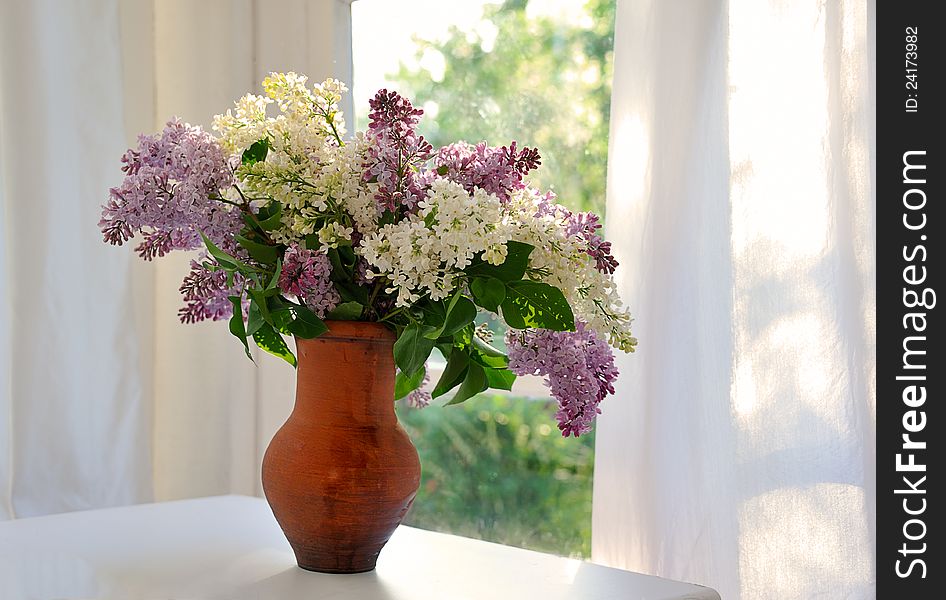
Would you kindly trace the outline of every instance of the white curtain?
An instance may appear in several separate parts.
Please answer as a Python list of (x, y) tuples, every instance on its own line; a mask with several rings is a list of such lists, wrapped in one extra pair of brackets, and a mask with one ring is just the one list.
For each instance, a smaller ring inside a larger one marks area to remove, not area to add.
[(156, 132), (173, 115), (203, 126), (272, 70), (296, 70), (316, 79), (332, 76), (351, 82), (350, 9), (348, 0), (128, 0), (36, 1), (0, 0), (0, 355), (0, 519), (137, 502), (229, 493), (259, 494), (259, 462), (270, 437), (292, 408), (295, 372), (267, 355), (257, 357), (258, 368), (249, 363), (220, 322), (187, 327), (177, 322), (178, 291), (190, 257), (174, 256), (143, 265), (128, 248), (103, 245), (96, 224), (109, 187), (121, 181), (119, 157), (140, 132)]
[(875, 458), (874, 205), (873, 3), (862, 0), (729, 1), (619, 0), (615, 41), (615, 71), (608, 184), (608, 238), (615, 240), (623, 295), (635, 312), (640, 351), (622, 359), (618, 393), (598, 421), (592, 557), (602, 563), (713, 586), (726, 599), (873, 598)]
[(99, 207), (108, 187), (116, 183), (115, 160), (125, 148), (121, 54), (117, 52), (119, 23), (115, 0), (85, 3), (3, 1), (0, 17), (0, 254), (0, 296), (3, 308), (0, 324), (0, 518), (144, 501), (151, 497), (150, 464), (151, 407), (141, 343), (149, 337), (137, 317), (130, 255), (104, 246), (96, 233)]

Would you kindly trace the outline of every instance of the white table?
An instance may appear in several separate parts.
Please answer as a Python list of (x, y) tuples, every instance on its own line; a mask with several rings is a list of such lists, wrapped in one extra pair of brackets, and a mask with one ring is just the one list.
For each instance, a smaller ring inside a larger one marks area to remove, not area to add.
[(382, 552), (376, 571), (355, 575), (330, 575), (307, 572), (296, 567), (292, 553), (264, 499), (240, 496), (217, 497), (80, 512), (0, 522), (0, 600), (23, 600), (37, 598), (154, 598), (252, 600), (334, 599), (367, 600), (515, 600), (580, 598), (586, 600), (720, 600), (717, 593), (711, 589), (519, 549), (401, 526)]

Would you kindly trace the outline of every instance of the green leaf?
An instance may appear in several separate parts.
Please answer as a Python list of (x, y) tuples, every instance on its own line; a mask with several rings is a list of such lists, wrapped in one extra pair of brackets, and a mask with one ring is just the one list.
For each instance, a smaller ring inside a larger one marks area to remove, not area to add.
[(281, 259), (277, 259), (275, 264), (274, 273), (266, 289), (267, 291), (275, 289), (278, 289), (278, 284), (282, 269), (282, 263)]
[(369, 298), (369, 292), (367, 288), (358, 285), (350, 281), (335, 281), (334, 284), (341, 298), (345, 302), (354, 302), (363, 305), (367, 305)]
[(498, 312), (500, 304), (504, 301), (506, 294), (506, 286), (502, 281), (494, 277), (475, 277), (470, 284), (470, 289), (474, 299), (478, 305), (493, 312)]
[(254, 143), (243, 152), (241, 160), (243, 165), (250, 165), (264, 161), (268, 153), (270, 147), (268, 138), (264, 138)]
[[(340, 246), (337, 248), (329, 248), (328, 253), (328, 258), (332, 265), (331, 279), (339, 289), (339, 293), (341, 293), (342, 284), (349, 288), (349, 292), (356, 293), (354, 289), (360, 287), (353, 282), (353, 275), (355, 271), (355, 263), (357, 259), (354, 252), (350, 246)], [(366, 294), (365, 301), (361, 304), (368, 304), (368, 299)]]
[(326, 318), (330, 320), (358, 320), (363, 312), (364, 306), (360, 302), (354, 301), (347, 301), (340, 304), (327, 314)]
[(294, 322), (292, 311), (288, 308), (281, 308), (274, 310), (270, 306), (270, 312), (272, 319), (272, 326), (279, 332), (286, 335), (293, 335), (295, 334), (292, 328)]
[(253, 339), (259, 347), (267, 352), (284, 360), (294, 367), (297, 365), (296, 359), (283, 338), (271, 325), (267, 323), (262, 326), (257, 332), (253, 334)]
[(246, 335), (251, 336), (259, 330), (265, 323), (265, 321), (262, 316), (259, 305), (257, 304), (255, 300), (251, 300), (249, 306), (248, 317), (246, 325)]
[(466, 352), (458, 348), (453, 348), (450, 352), (448, 360), (443, 372), (438, 382), (432, 392), (432, 397), (436, 398), (446, 393), (460, 383), (465, 378), (470, 360)]
[(399, 371), (396, 376), (395, 383), (395, 400), (399, 400), (418, 388), (422, 385), (426, 370), (425, 368), (421, 368), (413, 376), (406, 376), (403, 372)]
[(294, 316), (297, 305), (288, 302), (278, 295), (278, 290), (264, 290), (261, 295), (265, 298), (265, 304), (269, 312), (272, 325), (277, 331), (287, 335), (292, 335), (293, 331), (290, 329)]
[(534, 248), (532, 245), (510, 240), (507, 244), (507, 255), (505, 261), (500, 265), (493, 265), (478, 258), (464, 271), (472, 276), (485, 276), (494, 277), (504, 282), (518, 281), (522, 279), (528, 266), (528, 258)]
[[(330, 248), (327, 253), (332, 267), (330, 278), (335, 285), (336, 289), (344, 302), (357, 302), (363, 305), (368, 305), (369, 295), (369, 289), (354, 283), (353, 278), (355, 259), (353, 252), (349, 255), (350, 247), (346, 247), (345, 252), (337, 248)], [(346, 257), (351, 259), (350, 265), (346, 265)]]
[(503, 319), (510, 327), (518, 329), (533, 328), (541, 328), (559, 331), (573, 331), (575, 327), (572, 310), (561, 291), (554, 287), (544, 283), (531, 281), (515, 281), (507, 284), (507, 295), (501, 306)]
[(273, 325), (274, 321), (268, 306), (267, 298), (262, 291), (255, 289), (247, 289), (247, 293), (251, 299), (252, 303), (256, 305), (256, 309), (259, 313), (261, 319), (266, 323)]
[(415, 322), (405, 328), (395, 343), (393, 349), (395, 364), (408, 376), (413, 375), (423, 367), (435, 344), (435, 341), (424, 336), (425, 331)]
[(292, 306), (290, 310), (295, 317), (295, 319), (288, 323), (286, 327), (290, 333), (300, 338), (307, 339), (311, 339), (323, 334), (328, 331), (326, 323), (307, 307)]
[(485, 355), (473, 349), (471, 352), (471, 359), (485, 368), (490, 369), (503, 369), (508, 367), (508, 358), (504, 355), (497, 357), (493, 357)]
[(252, 272), (257, 270), (250, 266), (221, 250), (200, 231), (201, 237), (209, 253), (217, 262), (222, 267), (226, 269)]
[(262, 208), (257, 216), (261, 230), (272, 231), (281, 226), (282, 206), (279, 202), (271, 202), (268, 206), (273, 208), (264, 212)]
[(474, 362), (470, 362), (466, 375), (463, 381), (454, 396), (444, 405), (451, 405), (458, 404), (468, 399), (485, 390), (489, 387), (484, 368)]
[(357, 262), (357, 258), (353, 248), (349, 245), (340, 245), (334, 250), (336, 250), (346, 271), (350, 271), (354, 269), (354, 267)]
[(512, 371), (505, 369), (486, 368), (484, 369), (489, 387), (495, 389), (500, 389), (510, 391), (516, 379), (516, 375)]
[(427, 299), (413, 306), (423, 313), (422, 319), (425, 325), (436, 328), (438, 328), (446, 321), (446, 308), (443, 302), (439, 300), (435, 301)]
[(243, 321), (242, 304), (242, 300), (240, 296), (228, 296), (233, 308), (233, 313), (229, 323), (229, 329), (230, 333), (239, 339), (243, 345), (247, 356), (250, 360), (255, 362), (249, 348), (247, 340), (247, 332)]
[(237, 235), (235, 238), (239, 245), (244, 248), (251, 257), (263, 264), (269, 264), (273, 263), (277, 260), (278, 252), (276, 247), (260, 243), (252, 240), (241, 235)]
[(282, 206), (278, 201), (271, 201), (270, 202), (260, 207), (255, 215), (257, 219), (261, 221), (269, 218), (276, 214), (281, 214)]
[(446, 314), (443, 322), (440, 326), (427, 333), (425, 337), (436, 340), (438, 338), (451, 335), (473, 321), (476, 317), (477, 311), (475, 304), (458, 292), (451, 299), (446, 309)]

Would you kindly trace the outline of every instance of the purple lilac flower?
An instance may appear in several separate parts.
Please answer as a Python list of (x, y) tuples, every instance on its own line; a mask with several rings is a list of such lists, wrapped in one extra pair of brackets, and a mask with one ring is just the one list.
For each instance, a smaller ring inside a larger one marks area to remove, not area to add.
[(566, 222), (565, 227), (568, 235), (579, 237), (587, 244), (586, 253), (596, 261), (596, 268), (601, 272), (613, 274), (619, 264), (611, 253), (611, 243), (603, 239), (597, 232), (602, 227), (598, 216), (591, 212), (577, 212), (570, 215)]
[(331, 264), (327, 255), (318, 251), (301, 248), (297, 245), (292, 245), (284, 255), (282, 269), (278, 283), (283, 292), (293, 295), (300, 299), (320, 318), (337, 306), (341, 299), (330, 278)]
[(586, 245), (585, 252), (595, 260), (597, 270), (604, 273), (613, 274), (619, 264), (611, 253), (611, 243), (603, 239), (598, 233), (602, 226), (599, 217), (591, 212), (573, 212), (555, 202), (556, 195), (550, 191), (540, 197), (538, 212), (535, 215), (539, 217), (549, 215), (563, 219), (566, 235), (581, 239)]
[(242, 222), (239, 212), (227, 205), (210, 198), (231, 185), (233, 178), (224, 153), (213, 136), (201, 129), (174, 119), (169, 122), (161, 134), (156, 136), (140, 136), (137, 148), (128, 150), (122, 158), (125, 177), (120, 186), (110, 190), (110, 198), (104, 206), (99, 224), (106, 242), (121, 245), (139, 233), (145, 238), (135, 249), (145, 261), (162, 256), (175, 249), (188, 250), (202, 247), (201, 231), (220, 247), (231, 252), (236, 247), (232, 237), (239, 231)]
[(436, 155), (435, 162), (438, 172), (453, 181), (463, 186), (471, 193), (477, 187), (494, 194), (504, 201), (508, 201), (510, 192), (524, 187), (523, 179), (526, 174), (541, 165), (541, 158), (537, 149), (525, 147), (517, 151), (517, 144), (514, 140), (508, 147), (489, 147), (484, 141), (474, 145), (464, 142), (453, 143), (440, 149)]
[(364, 175), (365, 180), (378, 182), (380, 186), (375, 196), (380, 209), (394, 212), (401, 206), (411, 211), (426, 194), (425, 178), (419, 174), (423, 163), (432, 156), (432, 147), (422, 136), (417, 134), (416, 127), (424, 111), (413, 107), (409, 100), (396, 93), (381, 89), (369, 103), (370, 107), (368, 136), (375, 141), (370, 147)]
[(563, 436), (573, 435), (578, 436), (589, 431), (596, 415), (600, 413), (599, 404), (606, 395), (614, 393), (613, 383), (618, 374), (610, 346), (579, 321), (574, 332), (564, 332), (541, 329), (509, 330), (506, 335), (510, 370), (519, 375), (543, 375), (553, 397), (558, 401), (559, 409), (556, 414)]
[(191, 260), (191, 271), (185, 278), (179, 290), (183, 296), (185, 304), (178, 312), (178, 316), (183, 323), (193, 323), (207, 319), (217, 320), (230, 318), (233, 307), (229, 299), (230, 296), (240, 295), (242, 286), (242, 276), (238, 273), (233, 274), (233, 286), (227, 286), (226, 279), (226, 274), (223, 270), (212, 271), (203, 266), (201, 262)]

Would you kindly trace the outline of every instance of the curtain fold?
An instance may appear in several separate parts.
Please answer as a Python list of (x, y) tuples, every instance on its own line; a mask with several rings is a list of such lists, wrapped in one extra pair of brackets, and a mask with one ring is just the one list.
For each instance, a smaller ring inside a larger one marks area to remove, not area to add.
[(79, 4), (48, 1), (3, 3), (0, 20), (0, 195), (2, 199), (0, 293), (4, 303), (0, 331), (0, 353), (5, 371), (0, 377), (0, 445), (5, 463), (0, 467), (0, 517), (23, 516), (145, 501), (151, 498), (150, 390), (145, 390), (135, 309), (130, 255), (104, 246), (95, 230), (103, 197), (120, 179), (113, 162), (125, 149), (123, 97), (117, 0), (96, 0)]
[(856, 0), (780, 2), (659, 0), (619, 2), (615, 40), (615, 77), (612, 104), (607, 226), (623, 271), (620, 283), (625, 300), (636, 311), (639, 352), (622, 359), (618, 393), (598, 423), (593, 528), (593, 556), (598, 562), (713, 586), (726, 598), (872, 597), (874, 574), (874, 234), (872, 56), (872, 3)]

